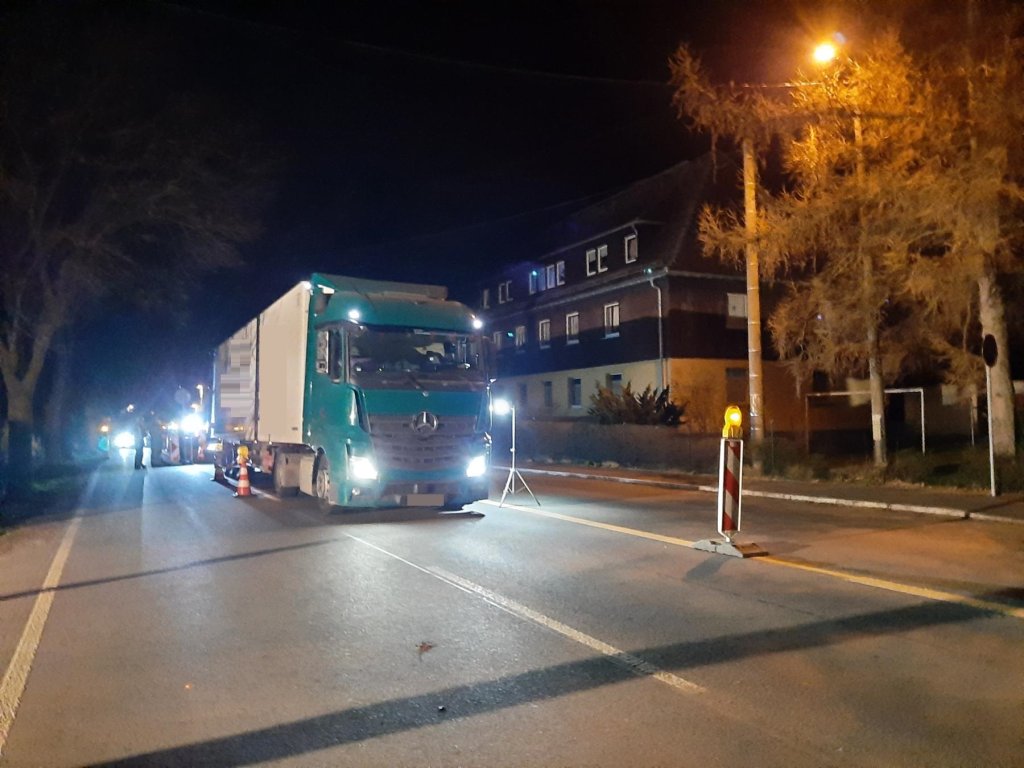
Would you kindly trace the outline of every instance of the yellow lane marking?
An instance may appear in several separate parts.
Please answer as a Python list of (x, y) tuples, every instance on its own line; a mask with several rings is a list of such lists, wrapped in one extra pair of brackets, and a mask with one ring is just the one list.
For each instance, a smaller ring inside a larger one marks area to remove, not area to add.
[(637, 656), (624, 651), (545, 615), (511, 599), (441, 568), (422, 566), (352, 534), (345, 534), (354, 540), (383, 554), (465, 592), (481, 597), (487, 602), (517, 617), (542, 626), (606, 656), (612, 661), (643, 677), (650, 677), (685, 693), (703, 693), (707, 689), (686, 679), (661, 669)]
[(769, 556), (757, 558), (761, 562), (836, 578), (847, 582), (936, 601), (961, 604), (1019, 619), (1024, 619), (1024, 609), (962, 595), (866, 576), (858, 575), (828, 568), (795, 562)]
[(81, 522), (81, 517), (76, 515), (67, 528), (51, 564), (9, 665), (0, 684), (0, 756), (3, 751), (26, 685), (28, 677), (55, 595), (55, 590), (58, 585), (74, 539)]
[[(878, 578), (858, 575), (835, 569), (800, 563), (769, 556), (762, 556), (749, 560), (754, 564), (763, 563), (821, 575), (860, 585), (935, 601), (960, 604), (1018, 619), (1024, 619), (1024, 609), (1003, 604)], [(535, 508), (505, 503), (503, 507), (572, 523), (688, 548), (693, 548), (693, 541), (651, 533), (646, 531), (603, 523)], [(498, 507), (498, 502), (483, 500), (477, 503)]]
[(490, 500), (482, 500), (477, 503), (498, 507), (513, 509), (551, 518), (586, 526), (674, 545), (692, 548), (695, 542), (689, 540), (657, 534), (636, 529), (619, 526), (562, 514), (539, 508), (529, 508), (507, 503), (503, 505)]

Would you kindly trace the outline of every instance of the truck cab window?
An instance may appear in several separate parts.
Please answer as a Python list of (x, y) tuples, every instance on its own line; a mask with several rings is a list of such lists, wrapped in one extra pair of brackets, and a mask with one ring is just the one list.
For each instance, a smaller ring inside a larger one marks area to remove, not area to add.
[(349, 372), (352, 382), (359, 386), (374, 388), (430, 388), (474, 390), (484, 385), (484, 369), (480, 355), (475, 353), (480, 343), (479, 337), (467, 334), (441, 332), (413, 329), (368, 327), (357, 339), (350, 339)]
[(329, 346), (329, 338), (330, 332), (326, 330), (321, 330), (317, 332), (316, 341), (316, 357), (315, 361), (316, 367), (316, 371), (319, 375), (328, 373)]
[(344, 373), (342, 340), (340, 331), (336, 329), (322, 329), (317, 332), (316, 341), (316, 373), (328, 375), (331, 380), (337, 382), (342, 380)]
[(342, 334), (338, 329), (334, 329), (329, 332), (328, 357), (328, 374), (331, 380), (335, 382), (340, 382), (343, 378), (344, 374), (342, 342)]

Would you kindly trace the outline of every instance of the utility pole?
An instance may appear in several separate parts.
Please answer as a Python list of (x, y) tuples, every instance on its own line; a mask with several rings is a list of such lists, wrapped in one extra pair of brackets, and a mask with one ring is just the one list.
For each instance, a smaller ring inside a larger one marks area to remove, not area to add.
[[(743, 183), (744, 191), (744, 221), (746, 236), (745, 252), (746, 272), (748, 367), (750, 438), (751, 445), (759, 448), (763, 443), (763, 376), (761, 340), (761, 314), (759, 284), (759, 255), (756, 241), (757, 231), (757, 168), (753, 140), (748, 137), (742, 140)], [(760, 451), (753, 451), (755, 466), (761, 463)]]

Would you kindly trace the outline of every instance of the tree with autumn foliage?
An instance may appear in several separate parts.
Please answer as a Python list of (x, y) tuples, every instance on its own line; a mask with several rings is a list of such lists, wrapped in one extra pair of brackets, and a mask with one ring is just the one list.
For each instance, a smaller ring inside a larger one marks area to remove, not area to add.
[[(949, 42), (942, 57), (911, 56), (893, 32), (857, 47), (857, 56), (843, 56), (831, 67), (788, 84), (753, 115), (780, 138), (791, 187), (775, 196), (763, 196), (764, 210), (752, 227), (731, 210), (704, 210), (700, 231), (708, 250), (739, 259), (753, 241), (767, 274), (784, 283), (787, 292), (768, 322), (778, 350), (801, 378), (816, 370), (839, 376), (866, 376), (870, 379), (876, 464), (886, 463), (883, 385), (915, 371), (940, 371), (950, 382), (978, 384), (982, 371), (979, 355), (982, 334), (993, 333), (1004, 353), (993, 373), (993, 436), (1000, 455), (1013, 455), (1015, 441), (1006, 324), (1000, 281), (1020, 267), (1021, 188), (1019, 171), (1022, 103), (1019, 48), (1012, 39), (1010, 15), (986, 16), (1004, 35), (984, 46)], [(952, 28), (947, 40), (958, 39)]]

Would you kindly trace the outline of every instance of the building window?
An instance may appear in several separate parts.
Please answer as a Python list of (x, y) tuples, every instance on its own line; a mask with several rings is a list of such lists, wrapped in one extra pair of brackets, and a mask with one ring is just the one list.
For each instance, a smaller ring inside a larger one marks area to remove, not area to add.
[[(529, 275), (528, 288), (530, 296), (534, 294), (539, 290), (543, 290), (542, 281), (542, 274), (536, 270), (532, 270)], [(539, 288), (539, 283), (542, 286)]]
[(545, 288), (550, 289), (556, 287), (556, 265), (552, 264), (546, 266), (545, 273)]
[(544, 406), (547, 408), (552, 408), (554, 404), (553, 399), (553, 386), (551, 381), (543, 381), (543, 390)]
[(748, 370), (744, 368), (726, 368), (725, 372), (726, 382), (725, 392), (727, 401), (734, 404), (741, 404), (746, 403), (748, 396)]
[(515, 327), (514, 341), (516, 349), (520, 349), (525, 346), (527, 334), (526, 333), (526, 325), (519, 325)]
[(550, 346), (550, 319), (543, 319), (538, 322), (538, 342), (541, 348)]
[(511, 280), (509, 280), (499, 284), (498, 289), (498, 302), (501, 304), (512, 301), (511, 292)]
[(518, 403), (520, 408), (526, 408), (528, 403), (528, 388), (527, 383), (523, 382), (518, 385)]
[(587, 276), (591, 276), (597, 274), (597, 249), (590, 249), (586, 251), (586, 272)]
[(624, 242), (625, 263), (631, 263), (636, 262), (638, 257), (637, 238), (637, 234), (630, 234), (625, 237)]
[(565, 261), (558, 261), (556, 264), (556, 284), (560, 286), (565, 284)]
[(484, 309), (488, 309), (490, 306), (490, 290), (487, 288), (483, 288), (481, 296), (481, 307)]
[(567, 392), (569, 405), (573, 408), (578, 408), (582, 407), (582, 380), (579, 378), (568, 378), (568, 388)]
[(604, 322), (605, 338), (619, 336), (619, 303), (611, 303), (604, 306)]
[(614, 396), (620, 396), (622, 392), (622, 373), (614, 373), (606, 375), (606, 387)]
[(579, 339), (579, 312), (574, 312), (566, 315), (566, 343), (569, 344), (578, 343)]
[(492, 340), (495, 351), (498, 351), (502, 349), (502, 341), (504, 333), (500, 331), (495, 331), (492, 336)]
[(597, 272), (603, 272), (608, 270), (607, 259), (608, 249), (607, 245), (600, 245), (597, 250)]

